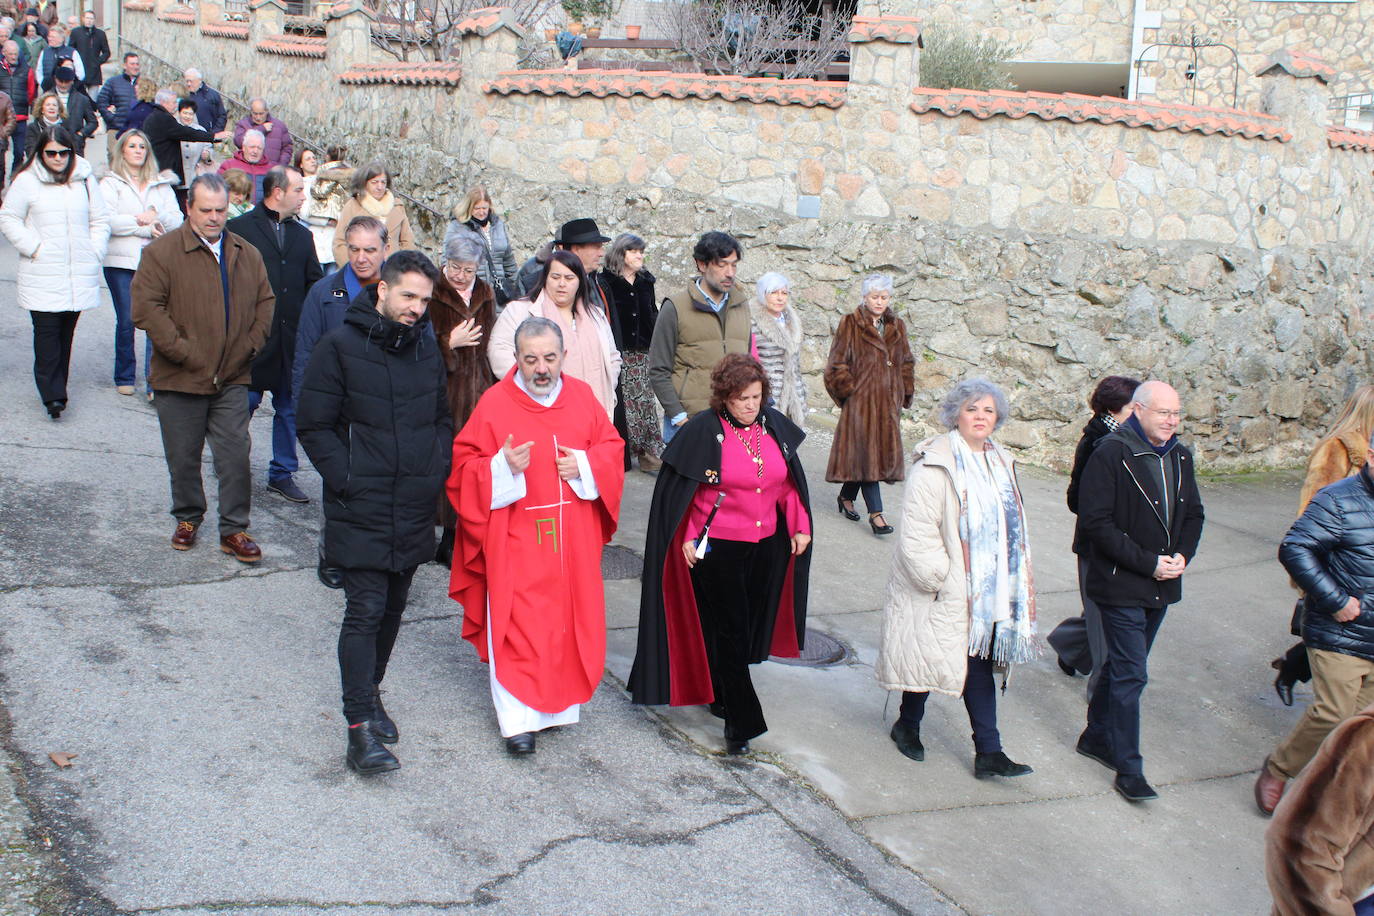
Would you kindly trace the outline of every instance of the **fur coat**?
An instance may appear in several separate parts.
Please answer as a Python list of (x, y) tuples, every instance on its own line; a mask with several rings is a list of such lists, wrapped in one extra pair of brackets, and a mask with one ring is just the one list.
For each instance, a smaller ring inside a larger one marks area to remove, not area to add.
[(1353, 905), (1374, 882), (1374, 783), (1368, 776), (1374, 768), (1374, 707), (1367, 708), (1344, 722), (1328, 735), (1314, 758), (1288, 787), (1265, 834), (1266, 873), (1276, 916), (1311, 916), (1354, 913)]
[(758, 360), (767, 373), (771, 395), (776, 409), (800, 426), (804, 426), (806, 411), (806, 390), (801, 368), (802, 329), (800, 320), (794, 308), (789, 307), (783, 312), (784, 322), (780, 324), (755, 297), (748, 302)]
[(900, 410), (911, 405), (914, 392), (914, 362), (904, 322), (891, 311), (887, 312), (881, 334), (863, 307), (841, 318), (824, 372), (824, 387), (841, 410), (826, 472), (827, 482), (899, 482), (906, 475), (900, 425)]
[(1321, 489), (1354, 473), (1364, 465), (1368, 445), (1357, 433), (1349, 432), (1338, 438), (1328, 438), (1320, 442), (1310, 458), (1301, 492), (1299, 513), (1305, 510), (1312, 497)]

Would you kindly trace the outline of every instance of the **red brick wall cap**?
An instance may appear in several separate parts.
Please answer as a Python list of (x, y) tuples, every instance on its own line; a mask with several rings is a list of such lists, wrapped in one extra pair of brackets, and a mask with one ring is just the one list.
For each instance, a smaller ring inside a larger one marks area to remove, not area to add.
[(339, 82), (354, 85), (367, 85), (372, 84), (458, 86), (461, 78), (461, 65), (449, 62), (403, 62), (394, 64), (370, 64), (356, 65), (339, 75)]
[(1328, 145), (1332, 148), (1363, 152), (1374, 153), (1374, 132), (1342, 127), (1328, 127)]
[(1259, 77), (1278, 70), (1286, 72), (1295, 77), (1304, 78), (1315, 78), (1324, 83), (1329, 83), (1337, 76), (1335, 68), (1320, 58), (1308, 52), (1286, 48), (1277, 52), (1268, 59), (1258, 72)]
[(258, 51), (289, 56), (324, 58), (327, 52), (327, 43), (325, 38), (304, 36), (270, 36), (259, 41), (257, 47)]
[(920, 40), (922, 24), (920, 19), (910, 17), (890, 16), (874, 17), (854, 16), (848, 37), (849, 43), (862, 43), (881, 40), (899, 44), (916, 43)]
[(630, 70), (585, 70), (573, 72), (558, 70), (505, 71), (483, 86), (483, 92), (503, 94), (531, 94), (605, 97), (614, 95), (624, 97), (634, 96), (713, 99), (720, 98), (730, 101), (748, 101), (786, 105), (820, 106), (837, 108), (844, 104), (845, 90), (842, 84), (804, 80), (786, 80), (708, 75), (703, 73), (663, 74)]

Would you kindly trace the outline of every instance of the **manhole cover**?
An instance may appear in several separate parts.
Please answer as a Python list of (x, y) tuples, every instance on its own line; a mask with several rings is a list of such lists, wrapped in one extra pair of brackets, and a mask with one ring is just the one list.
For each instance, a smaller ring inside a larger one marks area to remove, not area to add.
[(786, 658), (770, 656), (772, 661), (787, 665), (810, 667), (828, 667), (840, 664), (850, 657), (851, 651), (845, 644), (831, 636), (808, 628), (805, 634), (805, 645), (798, 658)]
[(643, 560), (639, 555), (627, 548), (609, 545), (603, 548), (602, 565), (602, 578), (606, 580), (614, 580), (633, 579), (641, 576), (643, 567)]

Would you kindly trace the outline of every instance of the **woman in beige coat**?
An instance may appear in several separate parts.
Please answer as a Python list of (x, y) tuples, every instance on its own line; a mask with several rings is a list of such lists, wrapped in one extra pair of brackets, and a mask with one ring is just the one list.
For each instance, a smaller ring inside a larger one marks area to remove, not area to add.
[(355, 171), (352, 184), (353, 194), (343, 206), (336, 224), (333, 245), (333, 252), (336, 264), (341, 268), (347, 263), (348, 256), (345, 235), (348, 225), (354, 217), (364, 215), (372, 216), (382, 221), (387, 229), (386, 253), (388, 257), (397, 251), (414, 249), (416, 245), (415, 236), (403, 204), (397, 200), (390, 189), (392, 179), (386, 166), (381, 161), (375, 161)]
[(976, 778), (1031, 774), (1031, 767), (1010, 760), (1003, 751), (997, 725), (994, 671), (1036, 655), (1034, 593), (1024, 513), (1011, 456), (989, 437), (1009, 416), (1008, 401), (999, 387), (984, 379), (970, 379), (957, 384), (940, 404), (940, 418), (949, 431), (920, 443), (907, 480), (900, 539), (889, 582), (876, 677), (886, 689), (903, 691), (900, 716), (890, 733), (900, 752), (917, 762), (925, 758), (919, 728), (930, 691), (963, 698), (973, 728)]

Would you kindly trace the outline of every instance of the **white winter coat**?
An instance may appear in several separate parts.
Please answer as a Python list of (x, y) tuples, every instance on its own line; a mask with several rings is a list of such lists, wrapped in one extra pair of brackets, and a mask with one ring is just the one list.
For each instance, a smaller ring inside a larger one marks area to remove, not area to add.
[[(915, 462), (907, 474), (899, 541), (895, 552), (885, 605), (879, 653), (875, 670), (876, 678), (885, 689), (918, 692), (932, 691), (953, 696), (962, 696), (969, 654), (969, 612), (964, 551), (959, 534), (960, 503), (954, 480), (954, 457), (947, 435), (939, 435), (917, 445)], [(991, 445), (1011, 464), (1011, 457), (996, 442)]]
[(77, 156), (69, 184), (58, 184), (42, 163), (35, 163), (15, 176), (0, 209), (0, 230), (20, 254), (17, 281), (19, 306), (32, 311), (55, 312), (84, 310), (101, 305), (101, 266), (110, 232), (109, 212), (89, 162)]
[(168, 170), (158, 175), (141, 194), (125, 177), (111, 172), (100, 180), (99, 186), (110, 213), (111, 237), (103, 263), (107, 267), (137, 270), (142, 250), (154, 238), (152, 225), (138, 226), (136, 216), (151, 207), (155, 208), (164, 231), (170, 232), (179, 227), (184, 220), (173, 190), (177, 182), (176, 174)]
[[(526, 299), (513, 300), (507, 304), (494, 325), (487, 347), (488, 360), (497, 378), (503, 378), (516, 363), (514, 335), (521, 322), (530, 317), (554, 318), (545, 310), (554, 308), (551, 302), (544, 306), (538, 297), (533, 301)], [(622, 357), (615, 345), (613, 333), (606, 315), (598, 309), (587, 308), (584, 313), (589, 314), (602, 345), (606, 390), (611, 393), (612, 403), (606, 406), (609, 413), (613, 413), (615, 392), (620, 376)]]

